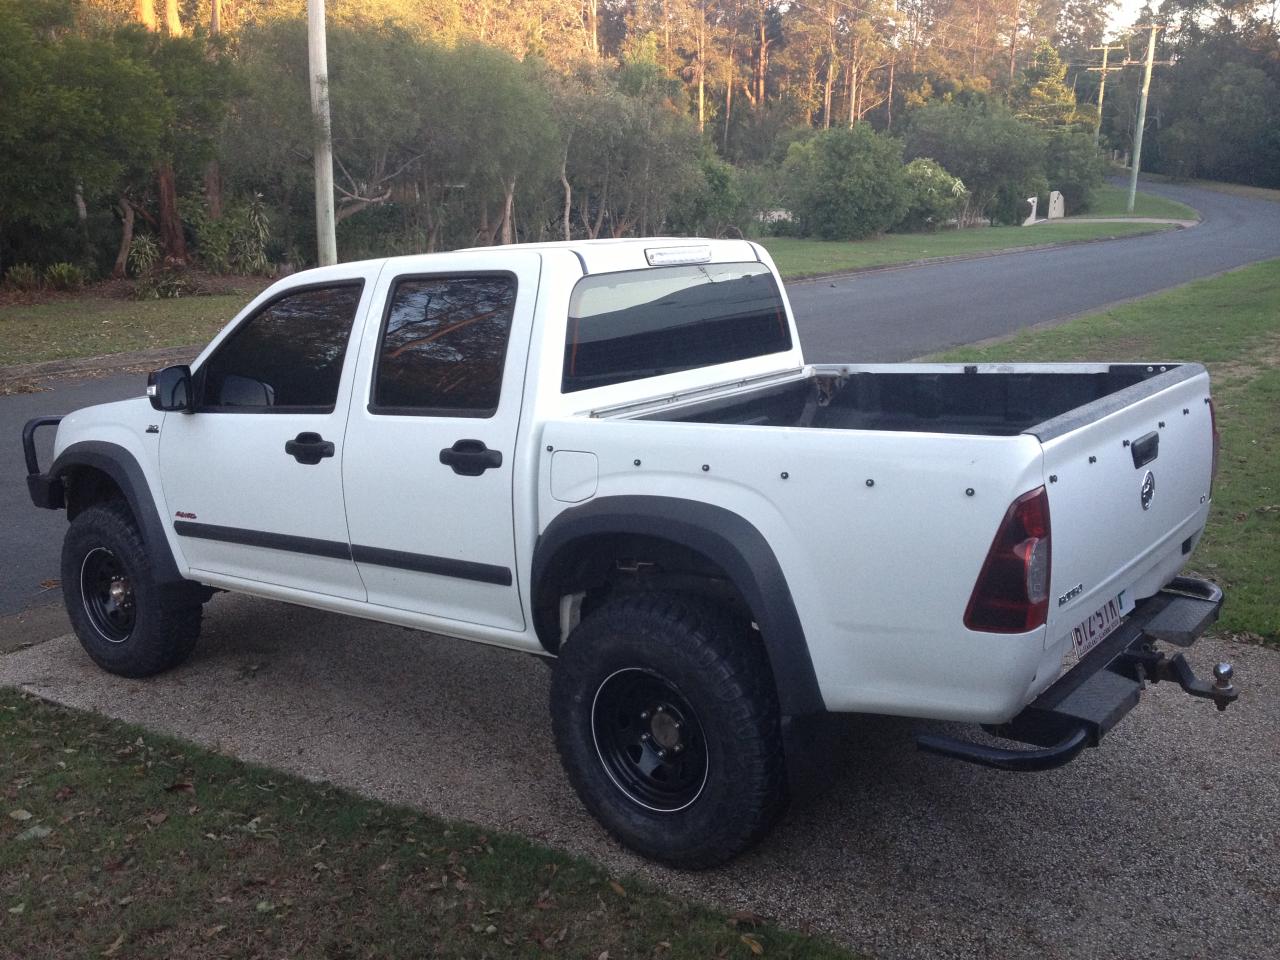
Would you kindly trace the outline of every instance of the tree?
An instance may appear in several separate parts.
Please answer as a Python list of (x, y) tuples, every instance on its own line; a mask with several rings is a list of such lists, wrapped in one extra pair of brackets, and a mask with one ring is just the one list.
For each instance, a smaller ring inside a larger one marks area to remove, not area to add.
[(908, 196), (902, 161), (902, 144), (898, 140), (875, 133), (866, 124), (847, 129), (835, 129), (824, 131), (807, 140), (792, 144), (783, 167), (787, 203), (803, 234), (830, 240), (858, 239), (886, 231), (898, 222), (907, 210)]
[(78, 201), (82, 226), (89, 206), (116, 196), (132, 168), (150, 164), (159, 149), (170, 108), (159, 89), (158, 76), (146, 61), (137, 57), (132, 46), (113, 37), (82, 38), (68, 32), (70, 21), (61, 16), (66, 9), (55, 4), (2, 2), (0, 12), (0, 232), (13, 225), (50, 226), (68, 215)]

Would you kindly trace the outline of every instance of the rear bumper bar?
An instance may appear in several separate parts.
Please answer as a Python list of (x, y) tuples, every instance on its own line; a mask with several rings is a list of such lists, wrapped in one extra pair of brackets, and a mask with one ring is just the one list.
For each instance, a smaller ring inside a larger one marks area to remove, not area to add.
[(64, 505), (64, 495), (62, 479), (40, 473), (35, 443), (35, 432), (43, 426), (58, 425), (63, 417), (40, 417), (28, 421), (24, 426), (22, 433), (22, 441), (24, 456), (28, 474), (27, 481), (29, 494), (35, 506), (50, 509), (61, 509)]
[(1220, 711), (1238, 698), (1229, 663), (1216, 666), (1213, 682), (1198, 679), (1181, 653), (1169, 656), (1154, 649), (1155, 641), (1188, 647), (1218, 618), (1223, 601), (1222, 589), (1207, 581), (1178, 576), (1161, 592), (1139, 604), (1122, 625), (1008, 723), (986, 729), (995, 736), (1032, 745), (1034, 749), (1017, 749), (979, 744), (941, 735), (918, 735), (916, 744), (922, 750), (986, 766), (1013, 771), (1038, 771), (1056, 768), (1073, 760), (1087, 746), (1095, 746), (1138, 703), (1145, 684), (1171, 680), (1191, 695), (1213, 700)]

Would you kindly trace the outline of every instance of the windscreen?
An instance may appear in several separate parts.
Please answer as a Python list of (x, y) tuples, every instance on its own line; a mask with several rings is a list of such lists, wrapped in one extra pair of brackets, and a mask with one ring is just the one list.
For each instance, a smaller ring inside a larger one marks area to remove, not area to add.
[(570, 301), (562, 384), (565, 393), (791, 350), (792, 340), (783, 303), (772, 273), (760, 262), (666, 267), (591, 276), (578, 282)]

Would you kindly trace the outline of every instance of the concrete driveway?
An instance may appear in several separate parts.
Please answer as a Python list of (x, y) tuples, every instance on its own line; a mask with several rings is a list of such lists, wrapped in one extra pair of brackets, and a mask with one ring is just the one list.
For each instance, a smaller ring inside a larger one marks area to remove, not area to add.
[(1002, 774), (916, 753), (909, 738), (917, 723), (883, 718), (841, 719), (835, 784), (797, 802), (781, 825), (758, 849), (724, 869), (687, 875), (650, 865), (619, 849), (579, 807), (558, 766), (547, 719), (548, 669), (530, 657), (261, 600), (220, 594), (209, 604), (205, 637), (188, 666), (146, 682), (104, 675), (68, 636), (0, 657), (0, 684), (20, 685), (45, 697), (178, 735), (240, 757), (439, 814), (519, 833), (590, 857), (620, 872), (635, 871), (670, 891), (817, 931), (881, 958), (1223, 958), (1275, 960), (1280, 927), (1280, 654), (1219, 639), (1204, 641), (1191, 652), (1198, 667), (1226, 658), (1236, 662), (1243, 699), (1225, 715), (1167, 685), (1155, 688), (1103, 746), (1064, 769), (1039, 775)]

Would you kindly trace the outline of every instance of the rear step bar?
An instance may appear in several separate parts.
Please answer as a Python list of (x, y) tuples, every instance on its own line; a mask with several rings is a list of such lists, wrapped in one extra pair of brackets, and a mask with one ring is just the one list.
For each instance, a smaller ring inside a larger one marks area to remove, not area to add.
[(1213, 700), (1220, 712), (1238, 698), (1230, 663), (1217, 664), (1211, 684), (1197, 677), (1181, 652), (1168, 657), (1152, 647), (1157, 640), (1187, 648), (1218, 618), (1223, 601), (1222, 589), (1209, 581), (1179, 576), (1159, 593), (1140, 603), (1123, 625), (1013, 719), (1005, 724), (984, 728), (997, 737), (1034, 745), (1036, 749), (1014, 749), (973, 743), (942, 735), (922, 734), (915, 739), (920, 750), (999, 769), (1024, 772), (1054, 769), (1071, 761), (1087, 746), (1095, 746), (1138, 702), (1146, 684), (1172, 680), (1190, 695)]

